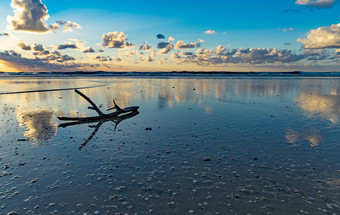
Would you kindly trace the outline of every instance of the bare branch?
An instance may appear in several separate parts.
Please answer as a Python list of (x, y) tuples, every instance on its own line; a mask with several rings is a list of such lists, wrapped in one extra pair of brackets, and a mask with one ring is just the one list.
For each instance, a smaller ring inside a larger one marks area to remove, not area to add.
[(99, 108), (98, 108), (94, 102), (85, 95), (79, 91), (80, 90), (75, 89), (75, 92), (81, 96), (85, 99), (91, 104), (93, 108), (89, 107), (89, 109), (92, 109), (96, 111), (100, 116), (105, 115), (105, 114), (101, 112)]

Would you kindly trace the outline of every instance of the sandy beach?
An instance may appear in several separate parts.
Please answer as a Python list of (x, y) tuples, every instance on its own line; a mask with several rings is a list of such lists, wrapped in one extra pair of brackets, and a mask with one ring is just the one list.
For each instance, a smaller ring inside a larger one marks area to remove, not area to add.
[[(0, 78), (0, 214), (101, 214), (298, 214), (340, 214), (340, 79), (336, 77), (319, 77), (288, 78), (283, 77), (261, 78), (148, 78), (117, 77), (27, 78)], [(93, 116), (98, 114), (88, 108), (89, 104), (73, 89), (78, 89), (93, 100), (103, 112), (113, 105), (113, 98), (120, 107), (139, 106), (139, 113), (120, 121), (110, 120), (100, 124), (96, 122), (64, 126), (57, 116)]]

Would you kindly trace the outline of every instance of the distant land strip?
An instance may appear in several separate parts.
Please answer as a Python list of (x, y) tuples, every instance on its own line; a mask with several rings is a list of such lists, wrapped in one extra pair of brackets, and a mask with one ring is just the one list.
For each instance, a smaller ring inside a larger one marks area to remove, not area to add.
[(268, 77), (274, 76), (277, 77), (281, 76), (284, 77), (321, 77), (340, 77), (340, 72), (305, 72), (301, 71), (279, 72), (249, 72), (211, 71), (182, 71), (160, 72), (138, 72), (134, 71), (128, 72), (101, 71), (73, 71), (69, 72), (59, 71), (53, 71), (49, 72), (0, 72), (0, 77), (9, 77), (13, 76), (26, 77), (70, 77), (93, 76), (122, 76), (137, 77), (146, 76), (150, 77), (154, 76), (167, 77), (172, 77), (181, 76), (179, 77), (201, 76), (210, 77), (208, 76), (231, 77), (235, 76)]

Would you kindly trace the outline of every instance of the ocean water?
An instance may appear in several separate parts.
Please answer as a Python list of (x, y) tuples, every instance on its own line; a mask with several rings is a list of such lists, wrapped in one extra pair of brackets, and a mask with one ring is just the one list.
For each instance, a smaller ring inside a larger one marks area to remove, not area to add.
[[(340, 214), (340, 78), (336, 77), (190, 77), (74, 77), (70, 78), (32, 77), (1, 77), (0, 82), (0, 215), (14, 211), (18, 214), (218, 214)], [(123, 118), (91, 123), (73, 124), (58, 120), (57, 116), (96, 116), (96, 112), (88, 108), (89, 103), (75, 92), (76, 88), (93, 100), (103, 112), (113, 105), (113, 98), (120, 107), (139, 106), (139, 113)]]

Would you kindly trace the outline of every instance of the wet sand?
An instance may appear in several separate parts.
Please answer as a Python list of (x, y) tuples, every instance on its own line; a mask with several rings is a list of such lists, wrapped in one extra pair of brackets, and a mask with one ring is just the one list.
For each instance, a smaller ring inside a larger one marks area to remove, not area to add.
[[(0, 106), (1, 110), (0, 129), (0, 215), (12, 212), (19, 214), (255, 214), (340, 214), (340, 78), (239, 78), (200, 79), (152, 78), (123, 78), (90, 78), (54, 79), (44, 78), (0, 79)], [(138, 105), (140, 114), (118, 121), (106, 121), (100, 125), (96, 122), (62, 127), (56, 116), (94, 116), (95, 112), (86, 108), (90, 105), (71, 89), (82, 87), (81, 91), (92, 99), (103, 111), (113, 106), (112, 98), (122, 107)]]

